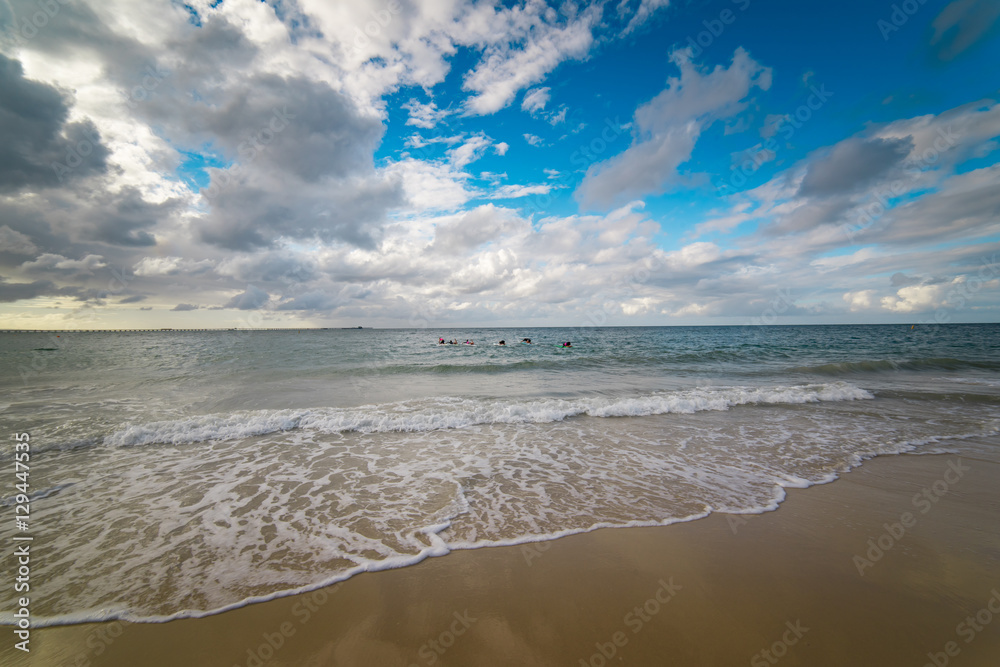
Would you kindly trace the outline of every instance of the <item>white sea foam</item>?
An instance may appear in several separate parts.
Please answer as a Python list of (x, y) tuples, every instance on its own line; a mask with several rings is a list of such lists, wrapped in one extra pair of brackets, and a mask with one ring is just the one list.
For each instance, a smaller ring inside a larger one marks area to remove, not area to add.
[[(457, 398), (410, 401), (356, 409), (246, 412), (153, 423), (120, 429), (105, 439), (108, 445), (200, 443), (192, 447), (110, 446), (60, 452), (57, 467), (43, 457), (32, 471), (58, 484), (59, 494), (33, 500), (33, 520), (45, 528), (49, 545), (38, 571), (38, 601), (32, 622), (38, 626), (117, 618), (154, 622), (204, 615), (333, 583), (362, 572), (401, 567), (454, 550), (528, 543), (608, 527), (662, 525), (699, 518), (716, 511), (745, 514), (776, 510), (787, 490), (828, 482), (868, 458), (996, 437), (997, 427), (978, 406), (939, 405), (936, 412), (895, 399), (873, 403), (871, 393), (847, 383), (786, 387), (718, 387), (617, 397), (478, 402)], [(754, 404), (753, 413), (729, 408)]]
[(397, 432), (417, 432), (491, 424), (546, 423), (581, 415), (596, 417), (645, 416), (674, 413), (687, 414), (708, 410), (726, 410), (735, 406), (755, 404), (798, 404), (816, 402), (873, 399), (871, 392), (844, 382), (770, 387), (714, 387), (623, 397), (593, 397), (573, 399), (511, 400), (478, 400), (449, 397), (347, 408), (259, 411), (204, 415), (183, 419), (126, 426), (104, 438), (105, 445), (122, 446), (153, 444), (176, 444), (244, 438), (300, 428), (325, 433), (354, 431), (364, 433)]

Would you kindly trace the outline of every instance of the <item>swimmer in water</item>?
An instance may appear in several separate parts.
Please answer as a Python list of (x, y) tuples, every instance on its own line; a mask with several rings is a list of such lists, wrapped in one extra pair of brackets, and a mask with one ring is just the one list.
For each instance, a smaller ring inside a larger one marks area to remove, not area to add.
[(502, 346), (506, 346), (505, 341), (506, 340), (502, 340), (500, 341), (499, 341), (498, 345)]
[(529, 344), (532, 342), (530, 338), (524, 338), (523, 340), (522, 338), (522, 343)]
[(562, 347), (567, 348), (572, 347), (571, 342), (564, 342), (562, 345)]

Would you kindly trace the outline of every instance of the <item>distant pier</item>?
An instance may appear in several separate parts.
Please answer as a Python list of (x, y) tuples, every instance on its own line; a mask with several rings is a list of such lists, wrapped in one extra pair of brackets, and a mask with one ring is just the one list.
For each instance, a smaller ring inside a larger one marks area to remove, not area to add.
[(286, 327), (264, 328), (159, 328), (137, 329), (12, 329), (0, 329), (0, 333), (127, 333), (154, 332), (240, 332), (263, 331), (286, 331), (290, 332), (313, 331), (342, 330), (359, 330), (365, 327), (324, 327), (320, 328), (310, 327)]

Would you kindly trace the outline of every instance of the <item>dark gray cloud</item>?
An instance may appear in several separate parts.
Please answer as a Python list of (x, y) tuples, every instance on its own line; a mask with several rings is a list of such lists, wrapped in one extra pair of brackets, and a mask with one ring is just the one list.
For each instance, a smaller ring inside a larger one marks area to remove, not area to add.
[(124, 297), (117, 302), (120, 304), (128, 304), (140, 302), (148, 298), (144, 295), (131, 295), (133, 296)]
[(265, 182), (260, 175), (255, 175), (241, 183), (232, 185), (212, 201), (212, 210), (200, 227), (200, 239), (227, 249), (246, 250), (272, 246), (281, 237), (330, 241), (342, 241), (364, 248), (374, 248), (381, 239), (381, 223), (388, 208), (403, 203), (400, 183), (390, 180), (343, 180), (319, 188), (297, 187), (292, 183), (282, 182), (280, 174), (275, 173), (273, 182)]
[(224, 305), (224, 308), (233, 308), (241, 310), (252, 310), (257, 309), (267, 303), (270, 297), (266, 292), (252, 285), (248, 285), (245, 292), (235, 296)]
[(113, 245), (139, 247), (156, 245), (155, 236), (149, 231), (176, 211), (181, 203), (175, 200), (168, 200), (155, 204), (147, 202), (136, 188), (126, 187), (119, 193), (99, 193), (93, 196), (90, 207), (82, 217), (79, 225), (85, 238)]
[(172, 311), (190, 311), (199, 309), (198, 305), (186, 303), (180, 303), (170, 310)]
[(372, 169), (372, 153), (382, 136), (384, 128), (378, 118), (363, 115), (347, 97), (324, 83), (300, 78), (284, 78), (269, 74), (259, 74), (253, 77), (235, 80), (229, 88), (215, 93), (206, 104), (195, 106), (182, 116), (192, 134), (208, 130), (230, 157), (244, 164), (255, 163), (262, 169), (294, 174), (306, 182), (314, 182), (326, 176), (344, 177)]
[(260, 75), (237, 83), (185, 114), (171, 114), (185, 119), (184, 134), (192, 138), (205, 128), (235, 165), (212, 173), (212, 183), (205, 192), (212, 210), (201, 228), (201, 239), (228, 249), (245, 250), (270, 246), (280, 237), (342, 241), (369, 249), (379, 243), (381, 223), (388, 209), (403, 204), (402, 184), (376, 176), (372, 157), (384, 129), (379, 119), (361, 114), (348, 98), (324, 83), (269, 75)]
[[(325, 83), (303, 77), (254, 72), (260, 49), (247, 38), (245, 28), (217, 16), (180, 26), (166, 46), (156, 52), (118, 30), (110, 28), (88, 5), (66, 4), (30, 42), (32, 48), (68, 59), (99, 60), (109, 81), (119, 87), (134, 118), (145, 121), (174, 146), (196, 152), (215, 151), (233, 166), (212, 171), (208, 202), (210, 210), (199, 228), (202, 240), (233, 251), (272, 246), (278, 238), (336, 240), (368, 248), (376, 246), (387, 209), (404, 204), (401, 184), (376, 176), (372, 156), (385, 131), (379, 117), (361, 111), (349, 97)], [(138, 206), (112, 211), (108, 223), (94, 225), (94, 240), (120, 245), (143, 246), (155, 243), (153, 226), (144, 223)], [(295, 24), (299, 11), (291, 4), (274, 10)], [(14, 14), (37, 11), (37, 7), (26, 0), (16, 0)], [(70, 175), (82, 175), (81, 166)]]
[(6, 277), (0, 275), (0, 302), (12, 302), (20, 300), (30, 299), (41, 296), (63, 296), (83, 300), (97, 299), (102, 297), (102, 293), (97, 290), (82, 289), (76, 286), (67, 286), (61, 287), (49, 280), (38, 280), (31, 282), (8, 282)]
[(9, 192), (28, 187), (50, 187), (95, 173), (103, 173), (107, 168), (106, 160), (109, 154), (92, 122), (86, 121), (67, 123), (70, 106), (70, 100), (67, 95), (51, 86), (25, 78), (21, 63), (0, 54), (0, 176), (0, 192)]
[(283, 251), (265, 251), (260, 253), (233, 258), (225, 263), (224, 274), (247, 283), (255, 281), (288, 285), (294, 285), (307, 282), (319, 277), (318, 267), (310, 256)]
[(39, 296), (54, 294), (57, 290), (55, 284), (47, 280), (40, 280), (29, 283), (8, 283), (4, 277), (0, 277), (0, 302), (11, 302), (26, 299), (30, 299)]
[[(86, 3), (75, 1), (56, 0), (56, 12), (49, 12), (48, 20), (31, 35), (21, 31), (19, 36), (30, 39), (30, 49), (48, 53), (68, 61), (92, 60), (95, 55), (102, 60), (106, 74), (111, 80), (139, 83), (147, 66), (155, 65), (156, 59), (149, 47), (134, 39), (110, 29)], [(15, 16), (19, 18), (22, 27), (25, 20), (43, 9), (35, 0), (8, 0)]]
[(846, 216), (855, 206), (847, 196), (826, 199), (808, 200), (785, 215), (775, 216), (775, 221), (763, 228), (769, 235), (784, 234), (790, 232), (808, 231), (824, 224), (838, 223), (844, 220)]
[[(43, 200), (39, 198), (21, 199), (5, 199), (0, 196), (0, 226), (9, 228), (21, 237), (26, 237), (35, 250), (24, 254), (33, 255), (48, 252), (69, 256), (80, 254), (72, 251), (73, 243), (65, 232), (55, 230), (49, 220), (48, 210), (51, 204), (60, 201), (56, 190), (51, 190), (49, 198)], [(18, 265), (25, 260), (20, 252), (8, 259), (0, 252), (0, 263), (5, 266)], [(10, 247), (4, 249), (10, 252)]]
[(249, 65), (258, 54), (259, 49), (248, 40), (242, 30), (220, 17), (214, 16), (208, 19), (198, 28), (190, 28), (181, 36), (166, 45), (168, 50), (185, 54), (183, 69), (174, 73), (188, 82), (197, 82), (214, 78), (218, 81), (222, 81), (222, 73), (231, 68), (241, 68)]
[(870, 139), (852, 138), (836, 145), (832, 151), (812, 161), (801, 184), (798, 194), (802, 196), (817, 196), (821, 197), (854, 193), (878, 181), (904, 160), (912, 149), (913, 143), (910, 138), (892, 139)]
[(265, 74), (238, 78), (204, 93), (204, 103), (191, 105), (189, 99), (160, 96), (139, 108), (178, 144), (193, 146), (209, 140), (233, 165), (211, 171), (211, 184), (204, 192), (211, 209), (200, 229), (202, 240), (227, 249), (244, 250), (271, 246), (280, 237), (344, 242), (367, 248), (377, 245), (386, 210), (404, 203), (402, 183), (376, 176), (372, 157), (385, 129), (378, 118), (362, 114), (347, 97), (326, 84), (299, 78)]
[(37, 247), (33, 244), (28, 236), (11, 228), (8, 224), (0, 226), (0, 253), (4, 253), (17, 256), (28, 255), (33, 255), (37, 253)]

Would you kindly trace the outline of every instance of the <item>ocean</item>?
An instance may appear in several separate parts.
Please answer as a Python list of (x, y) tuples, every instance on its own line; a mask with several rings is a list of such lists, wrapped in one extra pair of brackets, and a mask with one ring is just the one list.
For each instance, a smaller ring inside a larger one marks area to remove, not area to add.
[[(457, 549), (523, 544), (606, 527), (664, 525), (721, 512), (747, 514), (779, 510), (786, 489), (824, 483), (876, 456), (940, 453), (1000, 461), (1000, 325), (951, 325), (339, 330), (0, 333), (3, 479), (0, 542), (10, 545), (15, 535), (30, 535), (33, 626), (118, 618), (148, 622), (200, 616), (325, 585), (367, 571), (406, 566)], [(27, 532), (14, 526), (16, 433), (30, 433), (30, 516)], [(1, 609), (13, 610), (16, 593), (6, 586)], [(437, 345), (438, 336), (476, 344)]]

